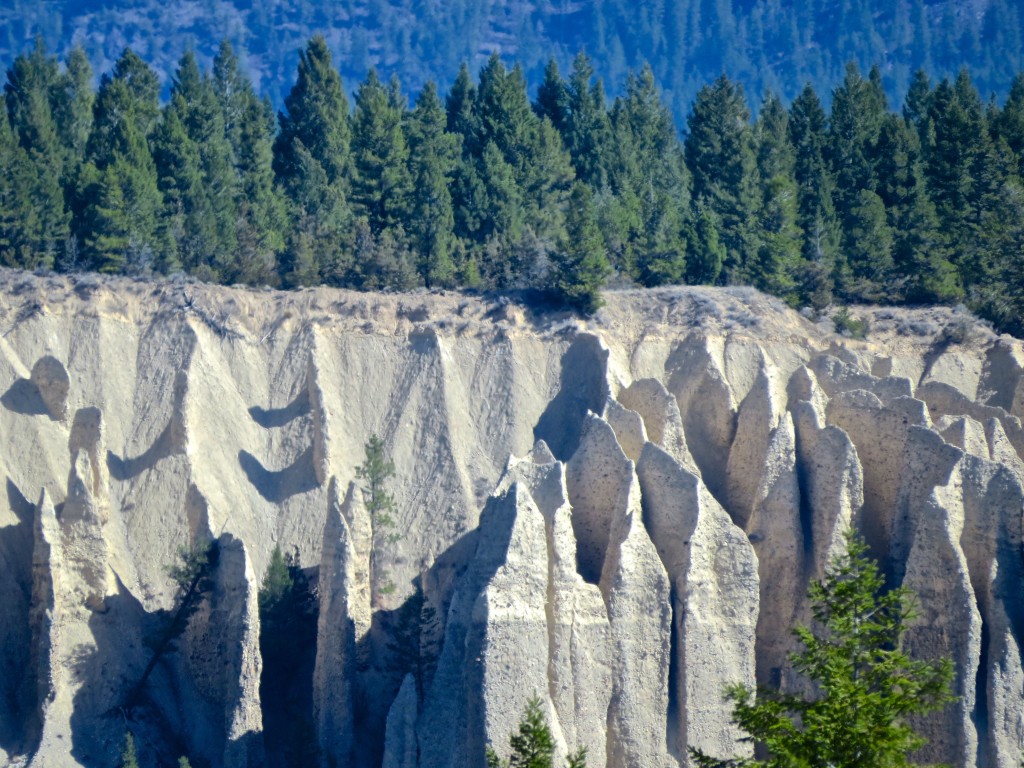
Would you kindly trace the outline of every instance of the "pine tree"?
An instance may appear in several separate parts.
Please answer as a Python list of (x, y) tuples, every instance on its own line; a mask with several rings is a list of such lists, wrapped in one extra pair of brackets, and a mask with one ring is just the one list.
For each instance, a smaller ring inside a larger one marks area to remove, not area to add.
[(847, 551), (832, 561), (823, 580), (813, 584), (809, 592), (814, 625), (797, 627), (794, 633), (805, 648), (790, 657), (795, 669), (811, 681), (815, 692), (810, 698), (763, 689), (756, 693), (741, 683), (727, 688), (727, 699), (733, 703), (733, 722), (766, 750), (768, 759), (717, 759), (691, 747), (689, 755), (699, 768), (794, 768), (808, 766), (897, 768), (912, 765), (908, 756), (926, 742), (905, 722), (908, 716), (939, 710), (955, 699), (950, 692), (954, 671), (949, 658), (927, 661), (911, 659), (900, 647), (901, 638), (915, 614), (911, 592), (901, 587), (884, 593), (885, 580), (875, 563), (867, 556), (867, 547), (852, 534), (847, 537)]
[(1020, 73), (1015, 77), (1005, 103), (993, 127), (996, 137), (1004, 142), (1014, 154), (1016, 161), (1016, 173), (1024, 179), (1024, 73)]
[(687, 162), (692, 178), (692, 196), (714, 216), (726, 254), (723, 275), (726, 282), (733, 282), (741, 279), (747, 258), (756, 251), (756, 232), (752, 229), (758, 215), (756, 159), (753, 150), (748, 110), (742, 88), (723, 75), (699, 92), (688, 120), (688, 133), (685, 145)]
[(409, 202), (410, 214), (406, 230), (414, 249), (420, 256), (418, 272), (426, 286), (452, 287), (456, 280), (454, 257), (456, 245), (454, 231), (454, 211), (450, 187), (455, 174), (460, 146), (458, 137), (446, 131), (446, 115), (433, 82), (428, 82), (421, 92), (407, 124), (412, 189)]
[[(528, 702), (516, 733), (510, 734), (511, 758), (506, 762), (489, 745), (486, 750), (486, 764), (488, 768), (553, 768), (556, 745), (543, 713), (541, 699), (534, 697)], [(568, 757), (567, 768), (586, 768), (586, 748), (581, 748)]]
[(835, 276), (838, 270), (840, 233), (832, 198), (834, 181), (825, 159), (827, 139), (827, 117), (813, 88), (808, 83), (791, 105), (788, 125), (790, 141), (794, 151), (794, 176), (797, 186), (797, 224), (803, 232), (801, 273), (799, 277), (801, 299), (821, 309), (831, 303)]
[(384, 230), (392, 230), (407, 219), (412, 184), (409, 169), (409, 151), (403, 127), (404, 106), (395, 102), (372, 68), (357, 90), (351, 144), (354, 168), (352, 202), (355, 213), (366, 218), (374, 235), (378, 237)]
[(169, 220), (178, 222), (172, 229), (178, 256), (186, 270), (209, 279), (223, 279), (236, 273), (238, 202), (238, 180), (233, 161), (233, 150), (226, 136), (223, 110), (210, 79), (201, 73), (193, 53), (189, 50), (182, 58), (171, 89), (171, 98), (154, 141), (154, 156)]
[(115, 65), (112, 75), (103, 76), (96, 98), (93, 129), (87, 145), (86, 160), (78, 187), (80, 217), (77, 227), (83, 242), (83, 250), (93, 268), (101, 272), (144, 271), (153, 267), (166, 268), (167, 247), (160, 233), (159, 215), (163, 205), (158, 183), (156, 167), (149, 146), (149, 139), (159, 113), (158, 100), (159, 83), (155, 75), (136, 54), (127, 49)]
[(593, 84), (593, 67), (589, 58), (581, 52), (574, 60), (567, 90), (568, 114), (563, 127), (555, 123), (561, 132), (570, 155), (578, 178), (588, 184), (594, 189), (600, 189), (607, 184), (607, 168), (612, 132), (603, 86), (600, 80)]
[(565, 82), (562, 78), (556, 61), (551, 57), (546, 65), (542, 82), (538, 89), (537, 98), (534, 104), (534, 110), (540, 118), (546, 117), (559, 132), (564, 136), (567, 128), (570, 113), (569, 92)]
[(238, 61), (230, 44), (223, 41), (213, 63), (212, 87), (221, 110), (225, 136), (230, 146), (236, 176), (237, 238), (237, 255), (232, 269), (224, 276), (225, 280), (256, 284), (274, 284), (277, 279), (277, 260), (284, 247), (287, 226), (285, 204), (280, 188), (274, 184), (273, 159), (273, 146), (276, 124), (269, 101), (258, 99), (249, 79), (240, 72)]
[(844, 226), (853, 208), (859, 204), (861, 191), (875, 189), (874, 149), (886, 109), (884, 93), (876, 79), (876, 71), (865, 81), (856, 65), (852, 62), (847, 65), (843, 82), (833, 93), (832, 112), (829, 126), (828, 155), (836, 182), (835, 195), (837, 213)]
[(934, 207), (928, 197), (920, 161), (920, 148), (916, 134), (908, 124), (894, 115), (887, 115), (881, 130), (878, 145), (878, 160), (879, 195), (886, 207), (888, 223), (894, 235), (893, 255), (895, 271), (901, 275), (903, 286), (883, 297), (891, 303), (903, 297), (912, 302), (948, 301), (959, 297), (960, 291), (955, 267), (949, 260), (949, 249), (940, 231)]
[(124, 743), (122, 749), (119, 762), (119, 768), (139, 768), (137, 753), (133, 734), (129, 731), (125, 735)]
[(611, 270), (605, 251), (603, 239), (598, 224), (591, 191), (585, 184), (578, 182), (573, 185), (567, 216), (566, 236), (554, 256), (552, 284), (556, 295), (586, 314), (592, 314), (604, 304), (599, 293)]
[(761, 198), (759, 204), (759, 231), (755, 234), (758, 248), (745, 269), (747, 280), (757, 288), (795, 303), (797, 298), (795, 291), (801, 252), (801, 233), (797, 223), (798, 215), (798, 190), (795, 178), (795, 154), (789, 139), (788, 115), (777, 96), (769, 93), (763, 101), (758, 119), (754, 127), (754, 140)]
[(67, 54), (64, 71), (60, 75), (55, 86), (53, 114), (63, 154), (63, 183), (66, 189), (73, 183), (81, 164), (84, 160), (86, 147), (92, 126), (95, 95), (92, 86), (93, 74), (88, 58), (81, 47), (75, 47)]
[(279, 114), (280, 130), (274, 145), (274, 169), (278, 180), (291, 202), (294, 223), (283, 269), (286, 282), (293, 285), (307, 285), (326, 281), (336, 283), (346, 279), (350, 261), (342, 255), (351, 217), (348, 201), (351, 160), (348, 105), (339, 74), (333, 69), (330, 53), (323, 36), (314, 36), (300, 55), (297, 80), (285, 100), (286, 111)]
[(65, 205), (63, 190), (65, 152), (54, 116), (54, 109), (60, 86), (60, 73), (57, 59), (47, 54), (40, 37), (29, 54), (18, 56), (7, 73), (7, 81), (4, 88), (11, 129), (24, 153), (22, 161), (28, 164), (20, 181), (28, 185), (24, 192), (36, 213), (21, 223), (19, 236), (22, 266), (52, 267), (64, 248), (69, 232), (70, 216)]

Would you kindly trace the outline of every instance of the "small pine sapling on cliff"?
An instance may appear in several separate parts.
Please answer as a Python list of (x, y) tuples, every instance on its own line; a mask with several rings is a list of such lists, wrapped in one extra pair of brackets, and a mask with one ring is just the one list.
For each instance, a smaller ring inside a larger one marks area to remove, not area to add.
[[(395, 475), (395, 466), (393, 461), (385, 456), (384, 440), (374, 434), (368, 440), (364, 446), (365, 454), (364, 463), (356, 468), (356, 476), (365, 483), (362, 487), (366, 506), (372, 521), (372, 541), (371, 553), (373, 560), (371, 570), (376, 572), (379, 556), (378, 539), (383, 538), (388, 544), (395, 544), (400, 538), (394, 516), (394, 497), (387, 491), (386, 482)], [(397, 588), (385, 571), (381, 571), (382, 585), (379, 590), (382, 595), (392, 594)]]
[[(555, 749), (555, 742), (542, 710), (542, 704), (540, 698), (534, 697), (528, 702), (516, 733), (510, 734), (511, 755), (509, 760), (504, 760), (488, 745), (486, 752), (486, 768), (553, 768)], [(582, 747), (567, 758), (567, 768), (586, 768), (586, 748)]]

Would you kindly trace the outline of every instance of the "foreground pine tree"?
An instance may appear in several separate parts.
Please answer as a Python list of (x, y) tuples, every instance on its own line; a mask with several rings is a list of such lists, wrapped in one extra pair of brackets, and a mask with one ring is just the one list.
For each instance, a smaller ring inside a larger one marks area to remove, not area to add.
[(884, 579), (859, 538), (852, 534), (847, 537), (847, 551), (833, 561), (823, 580), (810, 587), (814, 627), (798, 627), (794, 632), (805, 648), (791, 657), (795, 670), (806, 676), (820, 693), (810, 698), (767, 690), (754, 691), (741, 683), (728, 688), (726, 698), (734, 704), (733, 721), (754, 741), (767, 748), (768, 760), (716, 759), (696, 749), (689, 750), (695, 765), (704, 768), (896, 768), (913, 765), (908, 756), (926, 742), (905, 721), (906, 716), (939, 710), (954, 699), (949, 692), (954, 670), (949, 658), (927, 661), (913, 660), (900, 649), (900, 639), (914, 615), (913, 596), (903, 587), (882, 594)]
[[(528, 703), (516, 733), (510, 734), (511, 758), (506, 762), (490, 747), (486, 748), (486, 768), (553, 768), (555, 742), (541, 708), (540, 698), (532, 698)], [(586, 768), (586, 748), (581, 748), (567, 758), (567, 768)]]

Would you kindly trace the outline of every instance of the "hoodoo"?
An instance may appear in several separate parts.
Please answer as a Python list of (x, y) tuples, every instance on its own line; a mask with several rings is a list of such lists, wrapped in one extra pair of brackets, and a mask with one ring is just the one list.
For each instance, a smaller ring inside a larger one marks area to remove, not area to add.
[[(749, 749), (733, 726), (722, 688), (733, 681), (804, 691), (787, 664), (793, 625), (810, 619), (806, 592), (853, 528), (862, 533), (891, 586), (906, 585), (919, 597), (920, 613), (907, 634), (907, 650), (918, 658), (952, 657), (957, 702), (914, 723), (930, 741), (920, 759), (968, 768), (1016, 768), (1024, 747), (1024, 427), (1024, 344), (949, 309), (852, 310), (871, 325), (865, 340), (842, 337), (826, 318), (815, 322), (750, 289), (687, 288), (608, 292), (606, 306), (589, 321), (514, 300), (451, 293), (371, 294), (320, 288), (292, 293), (191, 285), (184, 303), (181, 284), (111, 279), (78, 291), (76, 277), (34, 277), (3, 270), (0, 274), (0, 463), (6, 494), (0, 508), (0, 760), (42, 768), (115, 765), (128, 724), (146, 750), (220, 768), (256, 768), (279, 759), (263, 738), (286, 708), (261, 700), (260, 677), (275, 660), (261, 658), (259, 588), (275, 547), (294, 554), (316, 591), (316, 647), (294, 649), (310, 662), (295, 695), (322, 766), (441, 768), (482, 764), (487, 744), (502, 752), (528, 700), (539, 699), (561, 757), (585, 746), (591, 767), (686, 767), (689, 746), (725, 756)], [(180, 596), (167, 571), (180, 551), (217, 540), (208, 586), (184, 630), (142, 677)], [(367, 502), (358, 468), (369, 436), (378, 436), (394, 466), (392, 524), (385, 527)]]

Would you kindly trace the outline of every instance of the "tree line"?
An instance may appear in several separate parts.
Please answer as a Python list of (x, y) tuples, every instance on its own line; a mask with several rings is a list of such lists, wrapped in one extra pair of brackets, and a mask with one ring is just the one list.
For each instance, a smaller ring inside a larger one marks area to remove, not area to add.
[(622, 94), (609, 101), (588, 57), (580, 53), (565, 77), (552, 59), (532, 101), (522, 69), (493, 56), (475, 76), (465, 64), (445, 92), (428, 82), (411, 105), (396, 78), (384, 83), (372, 68), (350, 99), (323, 37), (313, 37), (301, 52), (294, 84), (277, 116), (245, 76), (229, 43), (222, 44), (210, 71), (203, 71), (192, 53), (184, 54), (162, 106), (158, 74), (128, 49), (94, 89), (88, 58), (76, 49), (61, 63), (38, 42), (8, 68), (0, 124), (0, 262), (13, 267), (113, 273), (187, 273), (208, 281), (292, 287), (324, 283), (359, 288), (465, 287), (549, 289), (587, 312), (597, 308), (603, 284), (749, 284), (799, 306), (825, 307), (834, 302), (964, 302), (1003, 329), (1024, 334), (1024, 75), (1018, 75), (1004, 104), (982, 100), (967, 71), (935, 83), (918, 70), (899, 110), (889, 105), (877, 67), (866, 74), (850, 63), (826, 107), (810, 84), (788, 105), (769, 92), (752, 115), (742, 86), (723, 76), (698, 90), (684, 127), (676, 125), (648, 67), (630, 74)]

